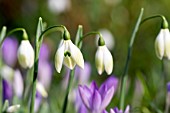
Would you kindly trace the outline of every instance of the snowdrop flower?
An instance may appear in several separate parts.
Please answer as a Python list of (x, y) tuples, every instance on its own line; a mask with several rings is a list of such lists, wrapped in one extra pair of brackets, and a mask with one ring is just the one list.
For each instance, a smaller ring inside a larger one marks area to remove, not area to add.
[(169, 29), (161, 29), (156, 39), (155, 44), (155, 48), (157, 57), (158, 57), (161, 61), (163, 57), (167, 57), (166, 58), (170, 59), (170, 34)]
[(34, 62), (34, 51), (29, 41), (27, 40), (22, 40), (20, 47), (19, 45), (18, 54), (18, 58), (20, 65), (24, 68), (31, 68), (33, 66)]
[(71, 40), (70, 39), (70, 35), (67, 30), (66, 32), (65, 30), (64, 35), (64, 39), (61, 40), (60, 44), (55, 56), (55, 67), (58, 73), (60, 73), (62, 66), (63, 62), (64, 64), (64, 65), (68, 67), (69, 69), (73, 69), (75, 67), (76, 63), (79, 67), (84, 68), (84, 61), (83, 56), (79, 48), (73, 44)]
[(8, 107), (7, 109), (7, 113), (13, 113), (17, 111), (20, 107), (19, 103), (18, 105), (13, 105)]
[(105, 70), (108, 75), (112, 73), (113, 67), (113, 60), (112, 56), (110, 52), (107, 48), (103, 39), (103, 38), (100, 37), (99, 39), (98, 46), (99, 44), (95, 57), (95, 61), (98, 72), (101, 76), (102, 72), (103, 74), (104, 68)]
[(163, 21), (162, 23), (162, 27), (156, 39), (155, 44), (155, 48), (157, 57), (158, 57), (161, 61), (163, 57), (168, 58), (166, 59), (170, 60), (170, 33), (168, 27), (168, 23), (165, 18), (166, 17), (162, 17)]

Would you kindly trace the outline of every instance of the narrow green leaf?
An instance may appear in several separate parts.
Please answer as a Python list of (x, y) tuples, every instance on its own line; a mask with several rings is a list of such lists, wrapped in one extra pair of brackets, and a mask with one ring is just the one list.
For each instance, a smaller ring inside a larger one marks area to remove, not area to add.
[(5, 27), (7, 26), (3, 26), (3, 27), (0, 34), (0, 47), (6, 35), (7, 28)]
[(9, 101), (7, 100), (5, 100), (5, 103), (4, 103), (2, 111), (3, 113), (6, 112), (6, 111), (9, 106)]
[[(76, 34), (75, 45), (79, 46), (80, 49), (82, 45), (82, 41), (80, 42), (82, 36), (83, 36), (83, 28), (82, 25), (80, 25), (78, 26), (77, 34)], [(80, 43), (79, 42), (80, 42)]]
[(39, 38), (41, 34), (43, 31), (43, 25), (42, 18), (40, 16), (39, 19), (36, 33), (36, 42), (39, 41)]

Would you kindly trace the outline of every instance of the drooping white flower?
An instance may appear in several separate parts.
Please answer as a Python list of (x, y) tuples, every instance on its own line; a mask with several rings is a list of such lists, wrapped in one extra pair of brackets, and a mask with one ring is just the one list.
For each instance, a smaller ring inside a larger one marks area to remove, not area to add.
[(20, 107), (19, 103), (18, 105), (13, 105), (8, 107), (7, 109), (7, 113), (13, 113), (17, 111)]
[(18, 52), (18, 60), (20, 64), (23, 68), (31, 68), (33, 66), (34, 62), (34, 51), (29, 41), (27, 40), (22, 40), (22, 41), (19, 47)]
[(167, 29), (161, 29), (156, 39), (155, 44), (155, 49), (157, 57), (162, 60), (163, 56), (164, 57), (168, 59), (170, 59), (170, 34), (169, 29), (165, 28)]
[(108, 75), (112, 73), (113, 67), (113, 60), (112, 56), (110, 52), (106, 46), (107, 45), (101, 45), (103, 46), (99, 46), (96, 53), (95, 57), (95, 61), (98, 72), (100, 75), (102, 74), (104, 70), (106, 71)]
[(62, 40), (56, 53), (55, 58), (55, 67), (58, 73), (60, 73), (62, 66), (63, 62), (64, 64), (64, 65), (71, 69), (73, 69), (75, 67), (76, 63), (79, 67), (84, 68), (84, 61), (83, 56), (79, 48), (73, 44), (71, 40), (70, 39), (68, 40)]

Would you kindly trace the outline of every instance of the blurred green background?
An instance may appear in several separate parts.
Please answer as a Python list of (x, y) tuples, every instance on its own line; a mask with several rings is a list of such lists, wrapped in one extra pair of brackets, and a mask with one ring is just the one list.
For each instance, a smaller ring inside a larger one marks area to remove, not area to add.
[[(83, 25), (84, 33), (91, 31), (97, 31), (104, 28), (108, 29), (114, 37), (115, 43), (114, 47), (111, 51), (114, 57), (114, 69), (113, 74), (119, 78), (121, 75), (124, 68), (128, 47), (129, 40), (135, 25), (141, 8), (144, 7), (144, 18), (157, 14), (161, 14), (165, 16), (169, 22), (170, 18), (170, 0), (63, 0), (55, 0), (59, 5), (60, 8), (56, 10), (53, 6), (49, 5), (49, 0), (0, 0), (0, 27), (7, 26), (8, 31), (12, 29), (17, 27), (21, 27), (25, 28), (33, 45), (34, 41), (38, 19), (41, 16), (46, 23), (48, 27), (54, 25), (65, 25), (69, 30), (73, 41), (75, 37), (78, 25)], [(156, 37), (159, 32), (161, 24), (161, 19), (157, 18), (149, 21), (143, 24), (140, 28), (135, 41), (129, 71), (129, 77), (131, 78), (131, 82), (134, 84), (135, 76), (140, 73), (144, 74), (145, 82), (150, 85), (150, 89), (154, 89), (151, 82), (153, 82), (155, 88), (160, 81), (161, 75), (162, 63), (156, 56), (154, 48), (154, 42)], [(97, 80), (100, 84), (108, 76), (98, 76), (97, 71), (94, 65), (94, 57), (96, 49), (95, 42), (94, 38), (89, 38), (85, 40), (82, 50), (85, 60), (90, 62), (93, 66), (92, 75), (91, 79)], [(43, 40), (50, 46), (51, 50), (51, 61), (53, 61), (55, 52), (58, 46), (60, 34), (56, 33), (53, 33)], [(170, 65), (168, 61), (164, 61), (166, 76), (167, 74), (166, 82), (170, 80), (168, 73)], [(54, 88), (57, 80), (58, 83), (64, 76), (55, 76), (53, 80), (53, 84)], [(161, 105), (162, 105), (160, 109), (163, 109), (165, 97), (163, 97)], [(66, 1), (65, 6), (59, 4), (64, 1)], [(163, 87), (164, 93), (165, 93), (167, 87)], [(53, 75), (58, 75), (55, 71)], [(131, 98), (129, 97), (129, 103)]]
[[(170, 17), (169, 14), (170, 9), (169, 7), (170, 1), (166, 0), (157, 0), (159, 1), (151, 0), (62, 0), (68, 2), (65, 7), (67, 9), (58, 8), (62, 11), (56, 11), (52, 8), (50, 8), (48, 0), (0, 0), (0, 26), (2, 27), (3, 25), (7, 26), (8, 30), (18, 27), (23, 27), (26, 29), (29, 36), (32, 41), (34, 40), (38, 18), (41, 16), (48, 26), (64, 24), (67, 27), (71, 34), (73, 41), (76, 34), (76, 31), (79, 24), (83, 25), (84, 33), (91, 31), (96, 31), (102, 28), (106, 28), (110, 30), (113, 35), (115, 39), (115, 47), (113, 50), (115, 62), (114, 73), (118, 76), (121, 72), (126, 58), (127, 52), (127, 48), (133, 28), (134, 28), (141, 7), (145, 8), (144, 14), (144, 18), (156, 14), (163, 14), (167, 18), (168, 22)], [(141, 69), (149, 71), (151, 67), (155, 66), (157, 64), (161, 62), (156, 58), (154, 50), (154, 42), (155, 38), (159, 32), (161, 19), (155, 19), (148, 22), (141, 26), (135, 42), (132, 58), (132, 62), (130, 68), (130, 73), (140, 68)], [(97, 48), (89, 46), (94, 44), (93, 39), (87, 39), (84, 47), (84, 51), (88, 50), (89, 53), (92, 53)], [(57, 38), (45, 38), (48, 40), (57, 40)], [(55, 34), (51, 37), (54, 37), (59, 34)], [(61, 0), (54, 0), (59, 2)], [(58, 45), (54, 43), (53, 46)]]

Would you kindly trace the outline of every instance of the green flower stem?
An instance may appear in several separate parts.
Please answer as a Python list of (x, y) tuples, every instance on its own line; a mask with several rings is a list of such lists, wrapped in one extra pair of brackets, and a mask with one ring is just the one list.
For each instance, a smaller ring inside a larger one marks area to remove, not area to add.
[(70, 72), (68, 84), (65, 97), (62, 109), (62, 113), (66, 113), (68, 103), (68, 99), (69, 93), (71, 90), (71, 88), (74, 76), (74, 70), (71, 70)]
[(125, 66), (122, 76), (121, 80), (121, 84), (120, 97), (120, 109), (124, 110), (125, 95), (126, 84), (128, 76), (127, 75), (128, 70), (130, 62), (131, 55), (132, 51), (133, 44), (136, 36), (136, 34), (139, 28), (141, 20), (143, 15), (144, 9), (142, 8), (139, 16), (134, 30), (132, 34), (128, 49), (128, 53)]
[(88, 36), (93, 35), (97, 35), (95, 34), (99, 35), (99, 38), (103, 40), (102, 36), (100, 32), (91, 32), (87, 33), (81, 37), (80, 38), (80, 39), (77, 45), (79, 47), (81, 43), (82, 40)]
[[(3, 93), (2, 88), (2, 77), (0, 74), (0, 112), (2, 112), (3, 106), (2, 99), (3, 101), (3, 96), (2, 91)], [(6, 30), (7, 30), (6, 26), (3, 26), (3, 27), (0, 34), (0, 48), (2, 44), (6, 34)], [(1, 53), (3, 52), (0, 52), (0, 69), (2, 66), (2, 56)]]
[(44, 35), (49, 33), (53, 31), (53, 30), (57, 31), (56, 30), (62, 31), (63, 30), (61, 29), (65, 29), (63, 31), (66, 31), (68, 30), (64, 27), (66, 26), (61, 25), (55, 26), (50, 27), (43, 31), (42, 19), (40, 17), (39, 21), (40, 21), (38, 25), (36, 37), (35, 50), (35, 54), (34, 69), (33, 74), (32, 89), (32, 95), (31, 100), (30, 113), (34, 113), (34, 107), (36, 92), (36, 86), (38, 71), (38, 70), (39, 54), (43, 39)]
[(43, 36), (44, 34), (48, 34), (49, 33), (57, 30), (63, 32), (64, 34), (64, 31), (68, 32), (65, 26), (61, 25), (57, 25), (50, 27), (46, 29), (46, 30), (42, 32), (39, 38), (39, 41), (42, 41), (43, 40)]
[(28, 36), (25, 29), (23, 28), (14, 28), (16, 29), (11, 30), (7, 35), (6, 37), (10, 35), (15, 32), (20, 31), (24, 32), (23, 33), (23, 38), (24, 40), (28, 40)]
[(0, 112), (3, 112), (1, 111), (2, 109), (2, 77), (0, 75), (0, 93), (1, 91), (0, 95), (1, 99), (0, 97), (0, 110), (1, 108)]
[(164, 28), (168, 28), (168, 23), (166, 19), (163, 15), (156, 15), (148, 17), (143, 20), (142, 20), (140, 24), (143, 24), (145, 21), (150, 20), (154, 18), (161, 18), (162, 20), (162, 26), (160, 27)]

